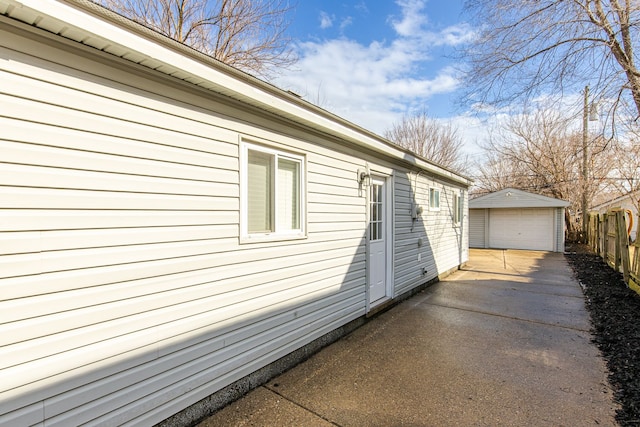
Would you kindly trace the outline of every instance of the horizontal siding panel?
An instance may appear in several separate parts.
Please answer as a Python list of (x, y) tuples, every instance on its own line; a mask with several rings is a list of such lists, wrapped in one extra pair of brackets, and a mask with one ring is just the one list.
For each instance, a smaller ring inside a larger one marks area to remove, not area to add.
[(336, 212), (332, 213), (322, 213), (310, 212), (308, 215), (308, 221), (311, 223), (331, 223), (340, 222), (355, 223), (359, 223), (361, 229), (364, 229), (366, 225), (366, 216), (364, 212), (352, 214), (353, 213), (340, 213)]
[[(184, 258), (205, 255), (215, 255), (215, 261), (211, 260), (209, 267), (216, 265), (230, 265), (246, 261), (234, 252), (237, 244), (236, 238), (227, 240), (162, 243), (117, 247), (46, 252), (30, 254), (8, 255), (0, 257), (0, 277), (9, 277), (50, 272), (81, 269), (112, 265), (137, 263), (165, 259)], [(276, 253), (268, 248), (252, 250), (247, 259), (254, 261), (271, 260), (286, 256), (306, 255), (298, 247), (288, 246), (282, 248)], [(315, 248), (321, 254), (330, 250), (343, 251), (344, 243), (333, 243)], [(287, 261), (294, 263), (294, 258)]]
[[(242, 358), (232, 359), (203, 371), (192, 377), (186, 378), (161, 392), (157, 392), (147, 396), (143, 401), (129, 405), (121, 409), (119, 415), (126, 419), (132, 415), (129, 411), (142, 412), (140, 408), (153, 407), (162, 407), (163, 403), (173, 405), (174, 401), (188, 397), (190, 402), (194, 403), (207, 395), (207, 390), (212, 385), (216, 386), (216, 389), (227, 385), (264, 365), (274, 361), (311, 341), (352, 320), (363, 313), (364, 304), (354, 304), (354, 305), (331, 315), (332, 322), (318, 321), (288, 332), (285, 336), (281, 336), (274, 344), (279, 344), (280, 348), (270, 351), (266, 351), (271, 347), (254, 347), (251, 352), (244, 353)], [(101, 419), (95, 419), (96, 422), (112, 421), (115, 414), (108, 414)], [(152, 412), (155, 417), (150, 418), (152, 424), (167, 417), (163, 415), (156, 415)], [(229, 372), (222, 377), (219, 372)], [(188, 389), (189, 393), (185, 394), (183, 389)], [(115, 422), (121, 422), (116, 417)], [(141, 422), (139, 417), (135, 422)]]
[(129, 263), (139, 263), (154, 260), (181, 258), (209, 254), (215, 254), (228, 260), (232, 258), (231, 254), (219, 255), (228, 252), (224, 249), (235, 247), (236, 239), (230, 239), (225, 242), (205, 240), (201, 241), (162, 243), (116, 247), (81, 249), (13, 255), (7, 255), (0, 257), (0, 277), (9, 277), (60, 271), (92, 268), (96, 267)]
[(310, 172), (308, 175), (308, 182), (314, 184), (325, 185), (329, 185), (337, 187), (353, 189), (354, 188), (358, 189), (358, 184), (356, 180), (351, 178), (348, 179), (344, 178), (340, 178), (334, 175), (325, 175), (315, 174)]
[[(7, 84), (3, 90), (4, 94), (31, 100), (53, 107), (72, 111), (78, 114), (94, 115), (117, 120), (121, 125), (125, 123), (138, 123), (145, 127), (150, 127), (175, 132), (186, 135), (205, 135), (213, 130), (211, 125), (193, 119), (192, 110), (183, 110), (184, 115), (176, 116), (177, 111), (175, 107), (171, 109), (171, 113), (166, 113), (167, 103), (157, 103), (157, 109), (153, 108), (153, 104), (148, 97), (137, 97), (129, 91), (123, 91), (111, 90), (110, 97), (97, 96), (98, 92), (84, 92), (60, 85), (59, 74), (55, 74), (57, 81), (53, 84), (6, 72), (0, 71), (0, 79)], [(82, 80), (74, 80), (82, 86), (96, 86)], [(144, 106), (135, 105), (131, 102), (141, 102)], [(211, 120), (211, 116), (205, 116), (205, 120)], [(46, 78), (43, 74), (39, 73), (40, 78)], [(105, 86), (99, 86), (104, 91)]]
[(309, 223), (308, 228), (309, 233), (317, 233), (337, 231), (354, 231), (359, 230), (364, 236), (363, 224), (360, 222), (347, 223), (331, 222), (326, 222), (322, 223)]
[(309, 206), (315, 207), (317, 205), (321, 205), (323, 204), (329, 206), (333, 205), (356, 206), (361, 209), (365, 209), (365, 199), (364, 192), (362, 198), (355, 198), (350, 196), (327, 194), (315, 193), (307, 192), (307, 199)]
[(351, 204), (351, 205), (338, 204), (324, 203), (312, 202), (314, 203), (308, 203), (308, 211), (310, 214), (315, 213), (331, 213), (360, 214), (365, 215), (366, 208), (364, 204), (358, 205)]
[[(64, 313), (60, 316), (49, 316), (49, 321), (55, 321), (59, 327), (67, 323), (72, 329), (52, 335), (36, 338), (32, 337), (24, 327), (12, 332), (10, 326), (1, 328), (6, 339), (17, 334), (20, 338), (29, 340), (6, 346), (0, 357), (0, 366), (10, 367), (20, 361), (22, 365), (53, 354), (78, 350), (108, 340), (129, 335), (138, 335), (146, 329), (152, 328), (163, 329), (165, 324), (170, 324), (169, 318), (175, 322), (201, 314), (208, 317), (208, 328), (217, 323), (255, 310), (288, 299), (304, 298), (314, 292), (335, 293), (341, 289), (342, 282), (337, 282), (336, 277), (308, 283), (297, 281), (282, 281), (276, 285), (263, 286), (244, 289), (213, 296), (209, 296), (206, 289), (201, 290), (199, 298), (195, 291), (185, 297), (178, 292), (172, 292), (165, 296), (150, 297), (140, 301), (131, 300), (126, 302), (108, 305), (100, 310), (95, 310), (95, 320), (90, 310), (80, 310), (76, 313)], [(159, 331), (146, 337), (147, 341), (141, 341), (135, 346), (152, 344), (164, 331)], [(71, 316), (87, 324), (65, 319)], [(121, 348), (122, 353), (133, 348)], [(166, 301), (170, 297), (175, 297), (174, 301)], [(174, 328), (184, 333), (184, 325), (180, 329)]]
[[(111, 322), (98, 328), (91, 328), (91, 331), (72, 331), (55, 338), (62, 341), (53, 340), (54, 337), (30, 341), (39, 341), (40, 345), (51, 346), (59, 342), (63, 345), (71, 340), (78, 346), (55, 354), (58, 348), (51, 348), (46, 358), (30, 360), (37, 354), (26, 352), (21, 353), (22, 358), (10, 358), (8, 354), (11, 348), (21, 347), (19, 345), (11, 346), (1, 355), (2, 359), (29, 361), (11, 368), (0, 370), (0, 374), (11, 374), (6, 376), (7, 380), (0, 385), (4, 391), (82, 366), (151, 344), (158, 341), (158, 333), (164, 323), (169, 323), (167, 319), (179, 320), (181, 317), (171, 312), (177, 310), (184, 313), (184, 307), (177, 307), (139, 315), (135, 319), (124, 319)], [(208, 307), (213, 301), (200, 301), (188, 304), (189, 313), (206, 313), (210, 318), (211, 324), (228, 321), (238, 315), (251, 312), (263, 307), (275, 309), (280, 305), (290, 305), (296, 302), (312, 301), (317, 297), (317, 293), (325, 294), (326, 291), (314, 289), (315, 283), (269, 294), (213, 311)], [(83, 345), (78, 336), (82, 332), (86, 334), (93, 333), (93, 342)], [(32, 352), (42, 347), (30, 345)], [(101, 341), (101, 335), (107, 338)], [(6, 360), (1, 363), (5, 366)]]
[(347, 164), (345, 170), (335, 165), (330, 165), (323, 163), (317, 163), (312, 161), (308, 161), (308, 168), (309, 172), (314, 178), (314, 180), (318, 180), (323, 177), (327, 177), (330, 179), (338, 178), (346, 183), (357, 186), (358, 182), (357, 169), (351, 164)]
[[(172, 377), (171, 382), (163, 384), (163, 388), (170, 386), (172, 382), (178, 382), (180, 378), (189, 377), (181, 366), (188, 365), (187, 369), (193, 369), (206, 358), (206, 366), (210, 366), (228, 359), (228, 351), (220, 353), (221, 349), (246, 340), (250, 340), (249, 351), (256, 341), (269, 342), (290, 322), (303, 323), (330, 317), (332, 313), (339, 312), (354, 305), (361, 305), (362, 300), (357, 291), (351, 291), (333, 295), (313, 303), (303, 305), (270, 317), (261, 317), (257, 322), (254, 315), (242, 328), (229, 331), (212, 339), (195, 342), (187, 347), (158, 359), (147, 366), (137, 367), (132, 371), (106, 377), (102, 380), (57, 397), (46, 402), (47, 415), (62, 414), (72, 409), (80, 403), (87, 403), (106, 395), (102, 400), (102, 404), (122, 406), (130, 403), (133, 399), (118, 402), (118, 395), (128, 396), (132, 393), (141, 393), (145, 387), (148, 391), (157, 377), (163, 378)], [(125, 388), (124, 393), (108, 395)], [(136, 378), (136, 383), (132, 384), (131, 378)], [(94, 417), (96, 412), (86, 415)], [(222, 360), (211, 360), (216, 357)], [(66, 418), (70, 414), (64, 414)]]
[[(89, 191), (101, 191), (128, 192), (152, 194), (183, 195), (216, 197), (239, 197), (239, 187), (236, 180), (236, 174), (231, 172), (216, 174), (211, 174), (210, 179), (220, 178), (222, 182), (205, 182), (180, 179), (181, 180), (153, 177), (143, 177), (139, 176), (87, 171), (63, 170), (45, 167), (4, 164), (0, 162), (0, 184), (4, 186), (36, 187), (41, 188), (71, 189)], [(223, 182), (230, 179), (231, 183)]]
[[(29, 124), (0, 117), (0, 125), (3, 129), (0, 141), (1, 161), (8, 163), (54, 167), (64, 169), (73, 169), (134, 175), (159, 176), (170, 178), (223, 182), (237, 182), (238, 159), (235, 157), (141, 142), (94, 134), (76, 130), (55, 128), (47, 125)], [(210, 141), (211, 148), (229, 146), (233, 149), (233, 155), (237, 157), (237, 147)], [(235, 180), (224, 178), (235, 175)], [(29, 136), (38, 134), (38, 138)], [(25, 126), (30, 130), (25, 133)]]
[(5, 426), (35, 426), (43, 422), (45, 418), (44, 412), (44, 402), (37, 402), (21, 408), (4, 413), (5, 411), (0, 406), (0, 425)]
[[(209, 139), (163, 129), (158, 129), (134, 123), (121, 122), (115, 119), (97, 116), (85, 112), (70, 110), (59, 107), (19, 99), (0, 94), (0, 104), (6, 104), (7, 111), (11, 111), (11, 117), (17, 120), (52, 126), (62, 127), (72, 129), (78, 129), (81, 122), (83, 131), (98, 134), (165, 145), (183, 144), (189, 148), (189, 145), (198, 147), (201, 151), (208, 152), (216, 147)], [(219, 133), (217, 128), (210, 128), (209, 133), (218, 139)]]
[(361, 196), (358, 193), (358, 189), (356, 186), (348, 187), (344, 187), (329, 185), (325, 183), (316, 183), (310, 182), (307, 186), (309, 193), (321, 195), (327, 194), (333, 196), (345, 196), (351, 198), (356, 199)]
[[(7, 334), (0, 341), (4, 345), (34, 337), (51, 334), (81, 326), (128, 315), (134, 311), (121, 314), (117, 310), (128, 310), (131, 304), (139, 304), (140, 312), (205, 297), (219, 295), (248, 288), (246, 276), (218, 278), (214, 269), (205, 273), (201, 272), (115, 284), (10, 300), (2, 303), (1, 327)], [(331, 279), (346, 281), (354, 274), (364, 275), (364, 266), (339, 258), (336, 258), (312, 265), (295, 265), (286, 269), (274, 270), (252, 275), (253, 283), (260, 284), (277, 283), (284, 286), (287, 282), (293, 285), (303, 282), (320, 282), (325, 279)], [(75, 313), (70, 310), (93, 310), (94, 315), (87, 317), (80, 311)], [(62, 313), (62, 318), (55, 323), (49, 322), (55, 313)], [(28, 322), (18, 322), (25, 319), (32, 319)]]
[(155, 227), (124, 229), (94, 230), (46, 231), (10, 232), (3, 233), (0, 245), (0, 255), (80, 249), (136, 245), (146, 244), (225, 239), (238, 237), (238, 225), (216, 225), (195, 226), (183, 227)]
[(239, 212), (221, 211), (185, 211), (177, 207), (170, 211), (130, 210), (110, 211), (67, 209), (63, 210), (41, 209), (36, 210), (22, 209), (0, 210), (0, 232), (15, 231), (100, 229), (151, 227), (193, 226), (200, 225), (237, 225), (239, 220)]
[[(271, 348), (281, 345), (266, 353), (267, 348), (259, 348), (265, 353), (259, 358), (249, 361), (243, 358), (239, 360), (229, 359), (228, 363), (201, 372), (197, 377), (187, 378), (168, 389), (175, 390), (171, 398), (181, 400), (187, 398), (193, 403), (205, 396), (211, 383), (218, 388), (229, 384), (261, 366), (274, 361), (296, 349), (350, 321), (364, 313), (364, 306), (359, 304), (333, 314), (330, 318), (333, 322), (319, 321), (306, 325), (288, 333), (280, 338)], [(147, 412), (143, 412), (136, 408), (141, 417), (134, 421), (138, 422), (143, 419), (160, 420), (166, 416)], [(165, 393), (159, 392), (147, 397), (145, 401), (156, 400), (167, 402), (170, 397)], [(216, 372), (218, 368), (222, 368), (229, 373), (221, 377)], [(185, 388), (189, 390), (188, 394), (184, 393)], [(155, 415), (160, 418), (150, 418)], [(108, 415), (105, 420), (109, 419)]]
[[(238, 264), (223, 265), (225, 260), (219, 262), (220, 258), (209, 255), (203, 255), (186, 258), (176, 258), (150, 261), (142, 263), (97, 267), (89, 269), (68, 271), (4, 279), (0, 283), (0, 295), (6, 299), (10, 299), (75, 289), (129, 281), (176, 274), (203, 271), (215, 267), (216, 278), (221, 279), (231, 277), (238, 277), (271, 269), (273, 262), (267, 259), (266, 264), (258, 264), (254, 269), (248, 270), (244, 258), (237, 258)], [(278, 249), (265, 245), (261, 248), (271, 253), (273, 257), (277, 257)], [(353, 241), (344, 239), (341, 244), (353, 246)], [(357, 248), (358, 254), (364, 253), (364, 245)], [(337, 257), (343, 257), (342, 253), (338, 252)], [(323, 262), (319, 262), (318, 267), (324, 266)], [(303, 263), (302, 268), (310, 268)], [(333, 238), (333, 233), (326, 233)]]
[[(246, 257), (239, 257), (231, 253), (227, 253), (216, 247), (219, 252), (215, 257), (210, 254), (183, 258), (156, 259), (146, 255), (138, 255), (140, 263), (100, 267), (68, 272), (59, 272), (6, 279), (0, 284), (0, 294), (5, 299), (21, 298), (27, 296), (58, 292), (68, 289), (88, 288), (112, 283), (127, 282), (143, 279), (192, 272), (197, 275), (203, 274), (203, 281), (220, 280), (227, 278), (262, 274), (272, 271), (279, 271), (284, 267), (290, 268), (300, 266), (301, 270), (290, 273), (296, 275), (319, 268), (328, 268), (332, 265), (349, 265), (364, 256), (364, 246), (354, 246), (351, 240), (340, 240), (306, 246), (285, 247), (276, 251), (268, 247), (246, 251)], [(185, 250), (196, 252), (201, 251), (202, 246), (185, 245)], [(273, 264), (272, 260), (286, 258), (286, 263)], [(246, 265), (246, 259), (253, 259), (251, 265)], [(142, 262), (145, 257), (151, 261)], [(272, 280), (282, 279), (278, 277)]]
[(71, 190), (53, 188), (47, 189), (4, 187), (0, 186), (0, 209), (75, 209), (112, 210), (173, 210), (177, 208), (184, 210), (233, 211), (239, 211), (239, 199), (231, 197), (199, 196), (188, 196), (169, 194), (158, 195), (154, 194), (119, 192)]

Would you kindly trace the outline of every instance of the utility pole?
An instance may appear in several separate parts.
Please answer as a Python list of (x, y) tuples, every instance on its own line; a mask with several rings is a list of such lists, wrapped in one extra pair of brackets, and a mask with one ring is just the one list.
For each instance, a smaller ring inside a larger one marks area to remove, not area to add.
[(583, 129), (582, 152), (583, 159), (582, 170), (582, 177), (583, 181), (581, 211), (582, 209), (582, 221), (583, 243), (588, 243), (588, 238), (587, 234), (588, 226), (588, 216), (587, 209), (588, 211), (587, 200), (588, 178), (587, 144), (588, 138), (588, 106), (589, 86), (587, 85), (584, 90), (583, 122)]

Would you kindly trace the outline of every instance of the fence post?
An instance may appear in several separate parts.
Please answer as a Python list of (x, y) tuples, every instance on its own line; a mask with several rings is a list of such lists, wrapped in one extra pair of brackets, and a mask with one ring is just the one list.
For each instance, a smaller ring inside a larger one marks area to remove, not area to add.
[(608, 227), (609, 217), (608, 213), (603, 216), (602, 231), (602, 252), (601, 256), (604, 260), (604, 261), (608, 263)]
[(620, 255), (620, 262), (622, 266), (622, 270), (625, 283), (628, 283), (629, 279), (629, 241), (628, 237), (624, 210), (620, 210), (616, 212), (617, 231), (616, 229), (617, 249)]

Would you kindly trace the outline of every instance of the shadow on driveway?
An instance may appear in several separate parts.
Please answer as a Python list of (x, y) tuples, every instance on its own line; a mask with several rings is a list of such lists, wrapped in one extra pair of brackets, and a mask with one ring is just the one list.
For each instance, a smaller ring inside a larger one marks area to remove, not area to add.
[(375, 426), (514, 425), (559, 426), (614, 425), (615, 407), (607, 380), (605, 364), (590, 341), (589, 322), (582, 294), (562, 254), (529, 251), (471, 250), (470, 260), (465, 268), (374, 319), (354, 332), (204, 421), (200, 426)]

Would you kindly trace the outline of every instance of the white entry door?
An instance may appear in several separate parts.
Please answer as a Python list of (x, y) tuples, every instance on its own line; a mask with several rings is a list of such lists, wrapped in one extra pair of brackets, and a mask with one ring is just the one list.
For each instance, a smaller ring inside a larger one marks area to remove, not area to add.
[(369, 277), (369, 302), (371, 306), (387, 297), (387, 239), (389, 238), (387, 228), (387, 199), (385, 184), (384, 180), (373, 178), (370, 185), (369, 202), (369, 255), (368, 259)]

